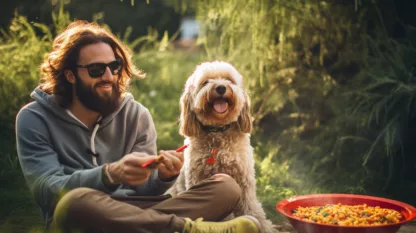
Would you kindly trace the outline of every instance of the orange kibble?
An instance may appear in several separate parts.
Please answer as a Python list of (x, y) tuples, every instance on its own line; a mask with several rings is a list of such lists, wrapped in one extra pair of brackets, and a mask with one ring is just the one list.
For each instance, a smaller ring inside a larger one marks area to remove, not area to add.
[(403, 216), (399, 212), (395, 210), (382, 208), (379, 206), (374, 207), (368, 206), (365, 203), (361, 205), (343, 205), (339, 203), (335, 205), (315, 206), (309, 207), (301, 207), (297, 208), (297, 212), (293, 214), (293, 216), (315, 222), (319, 223), (330, 224), (334, 224), (350, 226), (359, 226), (380, 225), (384, 224), (397, 223), (401, 220)]

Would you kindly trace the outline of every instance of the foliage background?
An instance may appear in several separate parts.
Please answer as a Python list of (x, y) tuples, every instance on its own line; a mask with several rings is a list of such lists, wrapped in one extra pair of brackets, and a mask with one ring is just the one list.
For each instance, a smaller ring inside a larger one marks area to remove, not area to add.
[[(178, 134), (179, 99), (185, 80), (200, 61), (219, 59), (232, 63), (243, 75), (251, 96), (255, 128), (252, 134), (252, 143), (255, 149), (258, 188), (257, 193), (270, 217), (275, 223), (284, 221), (274, 210), (276, 202), (289, 196), (313, 193), (350, 193), (374, 195), (392, 198), (416, 205), (416, 149), (413, 142), (416, 130), (415, 119), (415, 30), (416, 18), (412, 13), (416, 8), (415, 2), (399, 1), (364, 1), (260, 0), (228, 1), (215, 0), (203, 1), (169, 0), (133, 1), (101, 0), (87, 1), (19, 0), (2, 2), (0, 25), (2, 29), (0, 39), (0, 180), (0, 232), (41, 232), (43, 228), (40, 212), (31, 197), (21, 173), (15, 149), (14, 119), (18, 110), (30, 101), (29, 94), (39, 82), (39, 66), (45, 54), (49, 51), (53, 37), (74, 18), (92, 20), (104, 25), (118, 35), (134, 52), (134, 62), (148, 74), (146, 79), (133, 81), (131, 90), (136, 99), (150, 109), (157, 127), (159, 149), (176, 148), (183, 140)], [(177, 47), (177, 32), (182, 16), (195, 16), (202, 25), (195, 49), (186, 51)]]

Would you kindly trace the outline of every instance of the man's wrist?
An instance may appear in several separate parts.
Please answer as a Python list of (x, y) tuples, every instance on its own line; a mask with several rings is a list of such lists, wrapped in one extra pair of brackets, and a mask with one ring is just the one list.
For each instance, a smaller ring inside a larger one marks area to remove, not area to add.
[(104, 182), (105, 183), (108, 185), (119, 185), (120, 183), (110, 171), (110, 165), (112, 164), (104, 164), (103, 168), (103, 172)]
[(166, 182), (166, 183), (174, 181), (179, 175), (180, 174), (169, 177), (164, 177), (163, 175), (161, 176), (159, 172), (158, 176), (159, 180), (163, 181), (161, 182)]

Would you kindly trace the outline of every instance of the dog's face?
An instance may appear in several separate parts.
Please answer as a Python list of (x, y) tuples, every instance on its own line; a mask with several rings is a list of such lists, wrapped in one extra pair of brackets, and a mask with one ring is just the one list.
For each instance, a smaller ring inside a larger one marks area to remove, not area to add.
[(223, 126), (234, 122), (239, 124), (241, 130), (247, 133), (251, 131), (251, 123), (249, 99), (243, 88), (243, 81), (241, 76), (235, 68), (228, 63), (216, 61), (202, 63), (197, 67), (192, 75), (188, 79), (185, 86), (184, 92), (180, 101), (181, 105), (180, 134), (190, 137), (199, 134), (201, 129), (200, 124), (208, 126)]

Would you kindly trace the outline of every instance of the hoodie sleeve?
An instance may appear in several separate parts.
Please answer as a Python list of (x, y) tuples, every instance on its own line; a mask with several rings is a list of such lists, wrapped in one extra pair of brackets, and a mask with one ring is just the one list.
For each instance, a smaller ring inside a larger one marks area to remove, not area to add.
[(80, 170), (76, 171), (69, 175), (64, 173), (64, 169), (59, 161), (58, 156), (53, 147), (51, 141), (49, 130), (41, 118), (37, 116), (38, 112), (24, 109), (17, 115), (16, 124), (17, 151), (23, 174), (36, 201), (43, 210), (49, 211), (53, 210), (60, 196), (69, 190), (80, 187), (88, 187), (106, 192), (110, 192), (104, 185), (102, 181), (102, 166), (97, 167), (90, 169)]
[[(145, 111), (140, 115), (139, 119), (138, 128), (138, 132), (135, 144), (131, 152), (142, 152), (146, 153), (150, 155), (157, 155), (156, 142), (157, 136), (155, 126), (152, 118), (150, 113), (147, 109), (143, 107)], [(168, 182), (164, 182), (159, 179), (158, 172), (156, 169), (151, 175), (149, 179), (146, 183), (135, 188), (137, 195), (144, 195), (148, 196), (153, 195), (160, 195), (164, 193), (168, 189), (172, 186), (176, 179), (172, 181)]]

